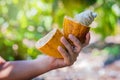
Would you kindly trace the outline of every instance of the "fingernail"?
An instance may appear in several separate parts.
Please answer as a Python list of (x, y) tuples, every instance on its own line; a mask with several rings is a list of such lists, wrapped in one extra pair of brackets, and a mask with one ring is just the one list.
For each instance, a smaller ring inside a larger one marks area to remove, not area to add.
[(58, 46), (58, 51), (60, 48), (60, 46)]
[(60, 50), (60, 46), (58, 46), (57, 48), (58, 52)]
[(61, 40), (65, 39), (63, 38), (65, 37), (61, 37)]
[(63, 42), (64, 38), (65, 37), (61, 37), (60, 41)]
[(62, 47), (60, 46), (59, 45), (57, 49), (59, 50), (57, 51), (61, 50)]
[(72, 38), (72, 34), (68, 34), (70, 35), (67, 37)]

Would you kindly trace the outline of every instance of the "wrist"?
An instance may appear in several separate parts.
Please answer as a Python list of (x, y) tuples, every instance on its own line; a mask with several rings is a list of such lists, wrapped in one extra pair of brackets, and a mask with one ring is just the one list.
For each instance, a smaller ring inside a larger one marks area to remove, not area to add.
[(53, 64), (53, 59), (51, 57), (42, 55), (40, 56), (36, 59), (35, 58), (35, 63), (41, 72), (42, 69), (42, 72), (45, 72), (55, 69), (55, 66)]

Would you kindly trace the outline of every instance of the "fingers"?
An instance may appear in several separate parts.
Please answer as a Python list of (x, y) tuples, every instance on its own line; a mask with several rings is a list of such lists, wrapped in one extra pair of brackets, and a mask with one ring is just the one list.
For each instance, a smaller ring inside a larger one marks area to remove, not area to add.
[(81, 48), (82, 44), (80, 42), (76, 37), (71, 34), (70, 33), (69, 38), (73, 43), (75, 45), (75, 49), (76, 51), (74, 52), (79, 52)]
[[(79, 40), (80, 40), (75, 37), (75, 36), (72, 35), (69, 35), (69, 39), (72, 41), (74, 45), (71, 46), (71, 44), (63, 37), (61, 39), (62, 44), (65, 46), (66, 49), (65, 49), (60, 46), (58, 47), (58, 51), (60, 52), (64, 59), (64, 62), (66, 66), (72, 65), (76, 60), (79, 52), (80, 52), (81, 49), (88, 44), (89, 44), (89, 41), (90, 41), (90, 33), (89, 33), (86, 35), (86, 40), (84, 44), (81, 44)], [(73, 47), (75, 47), (73, 48)], [(66, 50), (67, 49), (67, 50)], [(76, 54), (77, 53), (77, 54)]]
[(68, 41), (63, 37), (62, 36), (61, 41), (66, 48), (71, 55), (72, 53), (72, 47)]
[(65, 48), (64, 50), (61, 46), (58, 46), (58, 51), (60, 52), (64, 59), (65, 63), (69, 64), (70, 62), (70, 55), (66, 52)]
[(86, 36), (86, 39), (84, 45), (83, 43), (83, 47), (89, 44), (90, 38), (90, 33), (88, 32)]

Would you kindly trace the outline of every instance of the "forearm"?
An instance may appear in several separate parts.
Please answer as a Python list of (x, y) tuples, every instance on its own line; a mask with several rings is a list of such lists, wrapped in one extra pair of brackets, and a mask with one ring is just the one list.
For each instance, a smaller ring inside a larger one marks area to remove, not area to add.
[(37, 60), (25, 61), (19, 61), (5, 62), (5, 63), (1, 65), (0, 70), (0, 80), (28, 80), (33, 78), (48, 71), (52, 69), (50, 66), (50, 64), (49, 60), (46, 60), (46, 61), (42, 59)]
[[(2, 65), (0, 73), (0, 79), (7, 80), (14, 80), (27, 79), (31, 77), (32, 76), (36, 75), (35, 74), (33, 75), (34, 70), (34, 66), (32, 66), (34, 61), (13, 61), (11, 62), (6, 62)], [(30, 74), (30, 77), (29, 76)]]

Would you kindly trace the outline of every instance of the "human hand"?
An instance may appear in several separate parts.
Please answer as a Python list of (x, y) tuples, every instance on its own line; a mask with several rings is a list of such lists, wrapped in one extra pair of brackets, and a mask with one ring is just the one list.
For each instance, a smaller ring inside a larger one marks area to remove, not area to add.
[(72, 65), (76, 60), (78, 55), (79, 55), (80, 52), (82, 48), (89, 44), (90, 38), (90, 34), (89, 32), (86, 36), (86, 39), (84, 44), (81, 44), (79, 40), (80, 39), (78, 39), (74, 36), (71, 34), (70, 33), (69, 38), (73, 43), (75, 45), (71, 45), (63, 36), (61, 39), (61, 41), (66, 48), (68, 50), (63, 49), (60, 45), (58, 48), (59, 53), (60, 52), (63, 57), (63, 59), (55, 58), (51, 57), (52, 61), (51, 64), (54, 70), (54, 68), (59, 68)]
[[(76, 60), (78, 55), (82, 48), (88, 44), (90, 39), (90, 35), (89, 32), (86, 36), (86, 40), (84, 44), (81, 44), (79, 40), (75, 37), (73, 35), (69, 35), (69, 39), (73, 42), (74, 45), (70, 45), (70, 43), (63, 37), (62, 36), (61, 41), (66, 48), (68, 50), (63, 49), (60, 45), (58, 48), (59, 53), (60, 52), (63, 57), (63, 58), (59, 59), (61, 58), (55, 58), (50, 56), (44, 55), (46, 56), (41, 56), (34, 60), (30, 60), (18, 61), (8, 61), (4, 62), (6, 61), (0, 57), (0, 80), (2, 79), (7, 80), (14, 80), (12, 79), (19, 80), (28, 80), (33, 78), (44, 73), (54, 69), (63, 67), (72, 65)], [(3, 63), (5, 64), (2, 64)], [(26, 74), (28, 75), (25, 75)]]

